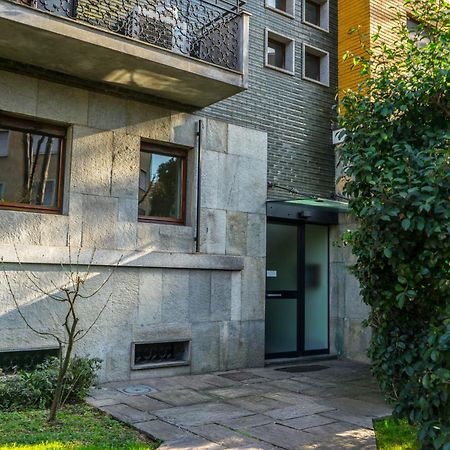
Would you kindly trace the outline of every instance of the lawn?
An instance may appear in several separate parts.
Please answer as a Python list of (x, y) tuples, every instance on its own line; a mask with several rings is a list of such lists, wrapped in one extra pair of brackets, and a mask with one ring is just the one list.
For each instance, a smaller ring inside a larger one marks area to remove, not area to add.
[(80, 449), (87, 450), (107, 449), (152, 450), (158, 448), (158, 443), (152, 442), (131, 428), (86, 405), (81, 405), (64, 408), (58, 415), (58, 425), (50, 426), (46, 421), (48, 412), (41, 410), (0, 413), (0, 450), (12, 449), (41, 450)]
[(376, 435), (377, 445), (377, 450), (419, 450), (419, 445), (416, 438), (416, 430), (405, 421), (396, 421), (391, 417), (380, 419), (381, 420), (374, 421), (374, 427)]

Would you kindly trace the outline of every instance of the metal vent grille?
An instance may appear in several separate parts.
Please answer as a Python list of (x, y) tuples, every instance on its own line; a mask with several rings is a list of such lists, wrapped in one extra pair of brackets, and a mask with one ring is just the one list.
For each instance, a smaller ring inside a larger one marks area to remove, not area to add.
[(135, 369), (161, 367), (165, 366), (184, 365), (189, 364), (190, 358), (190, 340), (174, 340), (172, 341), (146, 342), (142, 343), (134, 343), (132, 349), (132, 368)]

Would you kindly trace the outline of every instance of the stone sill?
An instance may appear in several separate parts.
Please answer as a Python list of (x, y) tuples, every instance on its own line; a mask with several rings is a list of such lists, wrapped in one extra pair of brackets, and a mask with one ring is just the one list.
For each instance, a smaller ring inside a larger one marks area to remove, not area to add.
[[(108, 267), (115, 266), (121, 258), (119, 267), (183, 269), (202, 270), (242, 271), (244, 267), (244, 258), (239, 256), (204, 254), (196, 254), (150, 251), (96, 249), (92, 263), (92, 267), (99, 266)], [(0, 250), (0, 259), (7, 263), (19, 263), (19, 259), (22, 264), (51, 265), (67, 265), (66, 270), (70, 261), (68, 247), (49, 247), (30, 245), (15, 246), (11, 245), (1, 245)], [(93, 248), (86, 248), (81, 251), (79, 257), (79, 265), (88, 265), (91, 261)], [(76, 264), (78, 248), (73, 248), (71, 254), (72, 265)]]

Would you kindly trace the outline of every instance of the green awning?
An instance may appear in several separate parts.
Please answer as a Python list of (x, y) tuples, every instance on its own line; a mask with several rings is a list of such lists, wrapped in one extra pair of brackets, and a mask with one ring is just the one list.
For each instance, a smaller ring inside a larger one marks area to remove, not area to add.
[(308, 206), (313, 207), (324, 208), (338, 212), (348, 212), (349, 210), (348, 203), (343, 201), (339, 201), (328, 199), (319, 199), (300, 199), (278, 200), (270, 200), (267, 202), (273, 202), (289, 204), (303, 206)]

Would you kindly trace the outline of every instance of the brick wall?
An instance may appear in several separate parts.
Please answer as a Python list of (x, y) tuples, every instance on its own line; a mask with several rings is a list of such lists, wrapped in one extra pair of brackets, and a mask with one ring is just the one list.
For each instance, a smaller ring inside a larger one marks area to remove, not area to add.
[[(334, 191), (335, 172), (334, 167), (334, 152), (331, 142), (330, 126), (337, 85), (337, 0), (330, 0), (330, 32), (319, 30), (302, 22), (303, 10), (303, 0), (295, 0), (295, 18), (290, 18), (264, 7), (264, 0), (254, 0), (247, 3), (246, 8), (252, 15), (250, 22), (250, 37), (249, 86), (248, 90), (202, 111), (202, 114), (268, 132), (268, 180), (311, 194), (327, 196)], [(293, 76), (264, 67), (264, 31), (266, 27), (273, 31), (295, 39), (295, 75)], [(330, 52), (330, 87), (325, 87), (302, 79), (302, 46), (303, 42)], [(286, 197), (286, 192), (270, 189), (268, 193), (269, 198)]]

